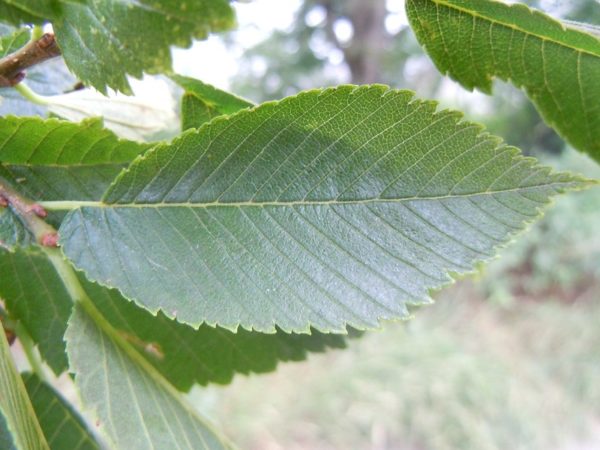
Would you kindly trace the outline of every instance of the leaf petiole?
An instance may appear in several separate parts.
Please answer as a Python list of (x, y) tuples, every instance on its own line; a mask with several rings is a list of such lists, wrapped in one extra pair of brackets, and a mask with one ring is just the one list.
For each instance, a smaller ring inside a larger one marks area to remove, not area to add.
[(97, 201), (43, 201), (38, 203), (44, 208), (51, 211), (68, 211), (87, 206), (97, 207), (102, 203)]
[(31, 32), (31, 41), (34, 42), (38, 40), (44, 35), (44, 31), (42, 26), (36, 25), (32, 27)]
[(30, 335), (21, 322), (15, 322), (14, 326), (14, 330), (20, 342), (28, 362), (33, 372), (43, 381), (48, 382), (46, 374), (42, 365), (38, 354), (35, 348), (35, 345)]
[(35, 104), (44, 106), (49, 104), (48, 100), (43, 96), (36, 93), (29, 87), (23, 82), (22, 82), (13, 87), (14, 89), (22, 95), (26, 99), (31, 102)]

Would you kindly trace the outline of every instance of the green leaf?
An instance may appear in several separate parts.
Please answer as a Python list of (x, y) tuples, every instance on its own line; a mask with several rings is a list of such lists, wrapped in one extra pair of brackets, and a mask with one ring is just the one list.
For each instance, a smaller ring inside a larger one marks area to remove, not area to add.
[[(45, 450), (49, 449), (22, 381), (13, 363), (8, 343), (4, 332), (0, 329), (0, 442), (9, 443), (17, 450)], [(9, 432), (12, 438), (7, 436)]]
[(448, 74), (468, 89), (477, 88), (487, 93), (491, 93), (493, 77), (498, 77), (524, 89), (546, 120), (576, 148), (587, 153), (600, 163), (600, 38), (563, 24), (522, 4), (508, 5), (496, 1), (468, 0), (408, 0), (406, 4), (408, 16), (419, 41), (426, 49), (440, 71)]
[(204, 83), (199, 80), (178, 75), (170, 77), (186, 91), (182, 99), (182, 130), (186, 130), (192, 128), (196, 128), (218, 116), (223, 115), (227, 115), (235, 113), (242, 109), (254, 106), (252, 103), (242, 98)]
[(194, 95), (186, 93), (182, 96), (181, 103), (181, 128), (183, 132), (189, 129), (197, 128), (201, 125), (212, 120), (212, 118), (220, 114), (212, 114), (216, 111), (212, 109), (204, 102)]
[(590, 24), (569, 20), (562, 20), (563, 24), (570, 28), (577, 29), (582, 32), (594, 35), (600, 38), (600, 25)]
[(17, 246), (21, 246), (25, 247), (34, 244), (35, 240), (33, 236), (26, 228), (14, 213), (7, 207), (0, 207), (0, 251), (3, 249), (13, 251)]
[(4, 0), (0, 0), (0, 22), (9, 23), (14, 25), (33, 24), (41, 24), (45, 21), (43, 19), (37, 16), (29, 13), (17, 4), (12, 4), (12, 1)]
[(13, 438), (10, 432), (9, 432), (7, 424), (2, 411), (0, 411), (0, 448), (7, 450), (17, 450), (15, 446)]
[(8, 3), (18, 7), (36, 16), (50, 19), (67, 65), (82, 81), (105, 93), (108, 87), (127, 93), (131, 91), (125, 75), (132, 75), (140, 79), (143, 73), (165, 73), (171, 70), (170, 44), (185, 47), (190, 46), (193, 38), (204, 39), (209, 33), (229, 29), (234, 25), (234, 13), (228, 0), (197, 0), (191, 1), (169, 0), (141, 0), (134, 2), (126, 2), (110, 0), (95, 0), (43, 2), (27, 0), (9, 0)]
[[(188, 391), (194, 383), (229, 383), (235, 373), (262, 373), (274, 370), (279, 361), (297, 361), (305, 359), (308, 352), (321, 352), (328, 348), (345, 348), (344, 336), (319, 333), (315, 331), (310, 335), (296, 335), (280, 332), (273, 334), (253, 333), (241, 330), (237, 333), (204, 325), (197, 330), (167, 318), (161, 313), (155, 316), (125, 299), (115, 290), (111, 290), (90, 282), (81, 274), (80, 281), (85, 291), (106, 319), (171, 383), (180, 390)], [(0, 297), (5, 299), (7, 308), (12, 318), (20, 321), (38, 345), (41, 355), (57, 374), (67, 369), (63, 337), (72, 307), (72, 302), (52, 264), (42, 252), (17, 250), (14, 254), (0, 253), (0, 273), (5, 274), (0, 285)]]
[(83, 419), (60, 394), (34, 374), (25, 372), (22, 377), (43, 432), (47, 438), (50, 450), (91, 450), (100, 449), (99, 445)]
[[(91, 119), (77, 123), (54, 119), (44, 119), (37, 117), (21, 117), (8, 116), (0, 118), (0, 178), (9, 184), (23, 195), (41, 201), (98, 200), (121, 170), (137, 156), (152, 145), (118, 139), (112, 132), (103, 128), (101, 119)], [(11, 250), (17, 244), (25, 247), (35, 242), (16, 216), (8, 210), (0, 207), (0, 246)], [(60, 219), (52, 216), (50, 220), (54, 223), (60, 223)]]
[[(57, 0), (4, 0), (6, 3), (11, 4), (25, 12), (46, 19), (54, 19), (60, 15), (60, 11), (62, 8), (61, 4), (64, 0), (55, 1)], [(86, 0), (72, 0), (76, 2), (82, 3)]]
[(111, 187), (101, 203), (71, 211), (59, 229), (64, 253), (93, 280), (115, 288), (155, 314), (160, 309), (168, 316), (195, 326), (203, 322), (234, 329), (239, 325), (260, 331), (308, 331), (311, 325), (322, 331), (344, 331), (347, 324), (360, 329), (377, 327), (380, 319), (408, 317), (407, 305), (430, 303), (429, 291), (451, 283), (450, 273), (472, 273), (475, 263), (493, 257), (496, 247), (507, 243), (515, 233), (539, 216), (539, 210), (557, 192), (586, 185), (582, 179), (535, 165), (537, 161), (519, 156), (518, 150), (501, 144), (500, 139), (481, 132), (481, 126), (461, 121), (458, 112), (436, 112), (436, 103), (415, 100), (412, 93), (377, 86), (350, 86), (305, 92), (297, 96), (218, 118), (196, 131), (189, 131), (170, 145), (157, 146), (135, 161)]
[(322, 334), (314, 330), (311, 335), (282, 333), (266, 334), (241, 330), (236, 333), (220, 328), (213, 328), (203, 324), (198, 330), (169, 319), (160, 312), (155, 316), (123, 298), (116, 290), (112, 290), (84, 281), (82, 276), (82, 283), (96, 306), (106, 318), (159, 372), (179, 390), (188, 391), (194, 383), (205, 384), (212, 382), (225, 384), (230, 382), (235, 373), (263, 373), (273, 371), (279, 361), (297, 361), (304, 360), (309, 352), (322, 352), (329, 348), (345, 348), (345, 336), (332, 334)]
[(91, 119), (78, 123), (54, 119), (45, 119), (34, 117), (20, 117), (9, 116), (0, 118), (0, 176), (7, 180), (24, 195), (39, 201), (50, 200), (98, 200), (122, 168), (151, 146), (150, 145), (118, 139), (112, 132), (103, 128), (101, 119)]
[(17, 50), (25, 45), (28, 41), (30, 37), (30, 30), (26, 28), (19, 29), (13, 30), (10, 34), (4, 35), (0, 38), (0, 57), (3, 57)]
[(155, 370), (115, 332), (103, 327), (77, 304), (74, 309), (65, 338), (71, 367), (84, 404), (98, 416), (100, 429), (105, 431), (112, 441), (114, 449), (145, 450), (150, 448), (173, 449), (221, 449), (229, 447)]
[(0, 272), (3, 276), (0, 282), (0, 297), (4, 299), (6, 307), (12, 319), (20, 321), (37, 344), (42, 357), (57, 375), (68, 368), (63, 339), (68, 319), (71, 313), (72, 302), (61, 280), (57, 275), (54, 268), (43, 253), (31, 251), (18, 250), (13, 253), (0, 251)]

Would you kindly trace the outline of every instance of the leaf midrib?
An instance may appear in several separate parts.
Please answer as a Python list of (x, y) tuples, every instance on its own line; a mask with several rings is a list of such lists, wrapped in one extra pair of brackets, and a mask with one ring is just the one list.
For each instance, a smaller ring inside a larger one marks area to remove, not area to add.
[(401, 203), (420, 200), (425, 201), (432, 201), (457, 198), (471, 198), (481, 196), (515, 192), (520, 193), (542, 188), (550, 188), (556, 190), (556, 187), (564, 187), (568, 189), (579, 189), (589, 185), (599, 184), (594, 180), (583, 179), (561, 182), (557, 182), (506, 189), (499, 189), (481, 192), (458, 194), (451, 194), (435, 196), (417, 196), (394, 198), (374, 198), (355, 200), (324, 200), (306, 201), (302, 200), (285, 202), (280, 201), (266, 202), (213, 202), (199, 203), (185, 202), (133, 203), (108, 203), (101, 201), (43, 201), (38, 203), (51, 210), (70, 210), (82, 207), (105, 208), (166, 208), (170, 207), (201, 208), (228, 207), (232, 208), (249, 207), (279, 207), (312, 206), (358, 205), (365, 204), (390, 203)]
[(117, 162), (86, 163), (66, 163), (62, 164), (56, 163), (33, 163), (29, 162), (21, 163), (4, 162), (0, 161), (0, 166), (8, 168), (15, 167), (24, 167), (32, 169), (41, 168), (68, 169), (78, 169), (87, 167), (88, 168), (97, 168), (121, 166), (125, 166), (131, 162), (131, 160), (127, 161)]
[[(444, 0), (429, 0), (438, 5), (445, 7), (449, 9), (453, 9), (460, 12), (485, 21), (518, 31), (526, 35), (532, 36), (544, 41), (547, 41), (564, 47), (572, 50), (578, 53), (585, 54), (595, 57), (600, 57), (600, 53), (597, 53), (571, 45), (565, 42), (524, 29), (517, 25), (511, 23), (503, 22), (476, 11), (450, 3)], [(559, 21), (554, 21), (566, 31), (587, 35), (572, 28), (566, 27)], [(504, 5), (509, 7), (512, 5)]]

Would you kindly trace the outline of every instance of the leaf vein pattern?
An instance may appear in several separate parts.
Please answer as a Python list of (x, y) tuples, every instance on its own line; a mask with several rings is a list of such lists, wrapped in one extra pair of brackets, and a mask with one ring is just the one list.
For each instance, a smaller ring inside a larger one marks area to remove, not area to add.
[[(313, 162), (327, 153), (339, 142), (357, 128), (367, 123), (370, 118), (377, 113), (394, 100), (393, 96), (391, 94), (389, 98), (368, 115), (357, 122), (338, 137), (314, 158), (307, 167), (311, 166)], [(303, 200), (306, 200), (310, 194), (316, 190), (322, 183), (344, 163), (351, 157), (363, 148), (368, 142), (377, 136), (373, 136), (362, 145), (355, 149), (318, 180), (304, 196)], [(293, 185), (293, 181), (285, 188), (279, 197), (280, 199)], [(395, 125), (399, 125), (405, 118), (402, 119), (394, 124)], [(296, 178), (301, 178), (303, 171)], [(409, 114), (411, 115), (417, 112), (415, 110)], [(389, 129), (394, 125), (387, 128)]]
[(383, 246), (378, 242), (370, 237), (369, 235), (352, 223), (337, 211), (336, 208), (331, 208), (332, 212), (344, 222), (349, 227), (353, 230), (364, 239), (365, 239), (371, 242), (382, 251), (393, 259), (401, 264), (412, 268), (424, 276), (433, 281), (444, 281), (436, 278), (424, 271), (414, 263), (395, 254)]
[[(278, 225), (278, 227), (303, 249), (308, 254), (313, 258), (321, 265), (327, 268), (335, 276), (343, 282), (348, 284), (375, 303), (379, 304), (376, 299), (356, 285), (348, 280), (348, 279), (321, 259), (303, 243), (290, 233), (266, 208), (265, 211), (272, 221)], [(356, 319), (360, 320), (352, 309), (342, 301), (327, 291), (325, 291), (326, 296), (350, 313), (353, 317), (354, 315)], [(319, 290), (323, 291), (320, 285), (314, 281), (311, 277), (306, 274), (305, 275)], [(299, 268), (300, 272), (305, 272)]]
[[(234, 239), (236, 243), (242, 247), (245, 253), (267, 271), (271, 272), (271, 269), (267, 265), (263, 263), (259, 257), (249, 250), (248, 246), (243, 243), (238, 237), (215, 216), (208, 212), (208, 214), (214, 221)], [(283, 283), (279, 285), (288, 288), (292, 292), (294, 296), (298, 295), (292, 290), (284, 280), (274, 273), (271, 273), (276, 276), (281, 283)], [(276, 309), (280, 309), (276, 301), (269, 295), (268, 299), (270, 304)], [(288, 311), (282, 310), (280, 311), (290, 318)], [(249, 274), (247, 278), (254, 279)], [(237, 264), (241, 271), (241, 265)], [(300, 297), (297, 298), (300, 300)], [(259, 287), (258, 285), (255, 286)]]
[[(318, 127), (316, 127), (310, 131), (302, 141), (289, 153), (286, 156), (275, 168), (256, 191), (250, 199), (252, 203), (256, 197), (257, 198), (267, 184), (272, 180), (274, 176), (278, 174), (291, 158), (297, 154), (297, 153), (314, 134), (316, 132), (325, 125), (331, 122), (339, 116), (346, 112), (353, 104), (357, 102), (365, 95), (365, 90), (357, 93), (353, 94), (353, 98), (337, 112), (330, 117)], [(287, 188), (283, 191), (287, 190)]]
[(427, 227), (429, 227), (435, 230), (461, 246), (467, 250), (473, 252), (481, 257), (488, 256), (483, 253), (459, 240), (455, 237), (449, 234), (435, 225), (429, 220), (421, 215), (411, 207), (408, 205), (403, 204), (402, 206), (409, 211), (416, 217), (425, 223)]
[[(290, 267), (293, 268), (303, 276), (307, 280), (334, 302), (339, 303), (339, 301), (330, 294), (327, 290), (323, 288), (295, 262), (288, 256), (270, 239), (266, 236), (260, 227), (257, 226), (255, 222), (251, 220), (241, 207), (240, 211), (244, 217), (266, 240), (276, 252), (280, 254), (284, 259), (290, 263)], [(320, 315), (316, 310), (299, 295), (294, 291), (295, 295), (301, 304), (314, 313)], [(258, 262), (259, 258), (255, 257)], [(287, 285), (289, 283), (283, 282)], [(287, 315), (287, 311), (284, 311)]]
[[(375, 216), (382, 223), (388, 227), (392, 230), (413, 243), (423, 249), (427, 252), (434, 255), (439, 258), (448, 263), (453, 267), (459, 267), (466, 270), (467, 266), (462, 265), (453, 261), (452, 261), (432, 248), (427, 246), (422, 242), (418, 241), (406, 234), (399, 228), (395, 226), (382, 215), (378, 212), (372, 209), (372, 208), (369, 204), (367, 208), (373, 216)], [(422, 220), (419, 218), (420, 222)]]
[[(296, 209), (294, 209), (294, 213), (300, 217), (312, 228), (327, 241), (329, 242), (340, 251), (346, 254), (360, 266), (362, 266), (378, 277), (384, 282), (394, 287), (404, 293), (409, 297), (412, 297), (412, 294), (404, 288), (398, 285), (382, 273), (367, 265), (354, 254), (345, 248), (336, 240), (321, 229), (309, 219)], [(378, 305), (385, 306), (373, 297), (372, 298)]]
[[(257, 152), (243, 170), (231, 184), (216, 197), (216, 201), (219, 201), (230, 189), (234, 187), (237, 182), (244, 177), (244, 176), (254, 165), (260, 158), (271, 146), (281, 134), (290, 129), (291, 126), (297, 123), (306, 116), (313, 112), (314, 109), (320, 105), (320, 102), (316, 102), (309, 108), (308, 108), (300, 115), (293, 120), (288, 122), (286, 126), (282, 128), (267, 141), (262, 147), (259, 152)], [(245, 141), (243, 141), (234, 151), (235, 153)], [(220, 166), (214, 170), (213, 174), (218, 172)], [(271, 116), (267, 120), (272, 118)]]
[[(189, 239), (182, 234), (178, 226), (172, 223), (168, 218), (170, 216), (166, 216), (157, 208), (158, 216), (171, 226), (169, 227), (174, 230), (189, 246), (189, 248), (193, 248), (195, 253), (198, 257), (199, 260), (221, 287), (223, 291), (228, 292), (231, 298), (235, 300), (246, 313), (250, 313), (242, 301), (229, 289), (227, 281), (223, 282), (216, 274), (206, 262), (203, 256), (199, 254), (198, 247), (192, 243)], [(186, 272), (188, 278), (192, 278), (187, 272), (184, 267), (180, 263), (181, 270)], [(199, 291), (203, 288), (193, 279), (193, 282), (197, 287)], [(170, 249), (169, 245), (165, 242), (165, 246)], [(172, 255), (177, 259), (177, 255)], [(160, 236), (160, 232), (156, 234)], [(196, 217), (198, 219), (197, 214)]]

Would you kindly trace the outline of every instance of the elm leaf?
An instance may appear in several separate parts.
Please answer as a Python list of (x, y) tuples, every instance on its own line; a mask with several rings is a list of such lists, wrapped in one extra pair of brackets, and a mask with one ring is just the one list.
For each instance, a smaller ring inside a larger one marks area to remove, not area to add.
[(376, 85), (315, 90), (214, 119), (198, 130), (190, 130), (171, 144), (159, 145), (134, 161), (110, 187), (102, 201), (75, 209), (65, 219), (60, 229), (62, 250), (90, 279), (119, 289), (123, 295), (155, 314), (161, 309), (165, 315), (197, 327), (201, 323), (262, 331), (308, 332), (311, 326), (323, 332), (344, 332), (347, 325), (362, 329), (377, 327), (382, 319), (407, 318), (409, 306), (431, 303), (429, 292), (453, 282), (452, 275), (474, 272), (475, 264), (495, 256), (496, 250), (537, 217), (553, 195), (566, 190), (582, 188), (593, 183), (567, 173), (555, 173), (482, 131), (482, 127), (462, 120), (457, 112), (436, 111), (436, 102), (415, 100), (412, 93)]
[[(203, 325), (197, 330), (168, 318), (161, 313), (155, 316), (124, 298), (116, 291), (88, 281), (81, 273), (79, 279), (84, 290), (108, 322), (151, 364), (172, 384), (179, 390), (188, 391), (194, 384), (229, 383), (235, 374), (263, 373), (273, 371), (280, 361), (300, 361), (306, 358), (309, 352), (322, 352), (329, 348), (344, 348), (346, 336), (320, 333), (315, 330), (310, 334), (290, 334), (279, 331), (273, 334), (266, 334), (241, 330), (237, 333)], [(41, 355), (57, 375), (68, 368), (65, 353), (64, 337), (73, 302), (55, 269), (44, 253), (38, 250), (17, 249), (14, 253), (0, 252), (0, 272), (4, 275), (0, 281), (0, 294), (12, 319), (20, 321), (37, 345)]]
[(21, 378), (14, 364), (7, 340), (4, 331), (0, 328), (0, 442), (12, 450), (50, 450), (41, 429)]
[(76, 304), (65, 337), (71, 370), (75, 375), (75, 382), (85, 406), (95, 413), (99, 429), (105, 432), (112, 444), (111, 448), (129, 450), (154, 448), (167, 449), (230, 449), (230, 445), (217, 435), (213, 430), (183, 398), (174, 388), (170, 385), (110, 327), (100, 325), (101, 321), (91, 317), (80, 304)]
[(127, 74), (140, 79), (144, 72), (153, 74), (170, 72), (171, 68), (170, 46), (189, 47), (194, 39), (205, 39), (209, 33), (229, 29), (235, 24), (234, 13), (229, 0), (139, 0), (134, 2), (109, 0), (59, 0), (51, 2), (41, 2), (37, 0), (4, 0), (0, 5), (6, 9), (11, 22), (32, 22), (31, 17), (47, 19), (51, 22), (67, 65), (82, 81), (105, 94), (108, 87), (126, 93), (131, 93)]
[(69, 403), (51, 386), (32, 373), (23, 373), (22, 378), (41, 426), (42, 430), (47, 438), (51, 450), (101, 450), (99, 444), (85, 421)]
[(18, 249), (12, 253), (0, 251), (0, 272), (3, 276), (0, 280), (0, 297), (4, 299), (6, 308), (12, 319), (20, 321), (38, 347), (40, 354), (54, 373), (58, 375), (67, 369), (68, 363), (66, 358), (63, 338), (72, 307), (72, 302), (61, 280), (57, 275), (52, 265), (41, 251), (29, 251)]
[(42, 201), (97, 200), (123, 168), (136, 157), (148, 149), (151, 145), (118, 139), (114, 133), (103, 128), (102, 119), (90, 119), (77, 123), (55, 119), (44, 119), (37, 117), (23, 117), (7, 116), (0, 118), (0, 175), (24, 195)]
[(596, 28), (560, 22), (523, 4), (508, 5), (497, 1), (487, 0), (407, 0), (406, 5), (408, 17), (419, 41), (426, 49), (440, 71), (447, 74), (470, 90), (476, 88), (486, 93), (491, 93), (493, 77), (501, 78), (524, 90), (534, 103), (547, 123), (553, 127), (573, 146), (600, 162), (600, 37)]
[(174, 75), (170, 78), (185, 90), (182, 100), (182, 130), (186, 130), (192, 128), (197, 128), (204, 123), (209, 121), (218, 116), (223, 115), (232, 114), (242, 109), (254, 106), (251, 102), (235, 95), (214, 87), (196, 79), (179, 75)]

